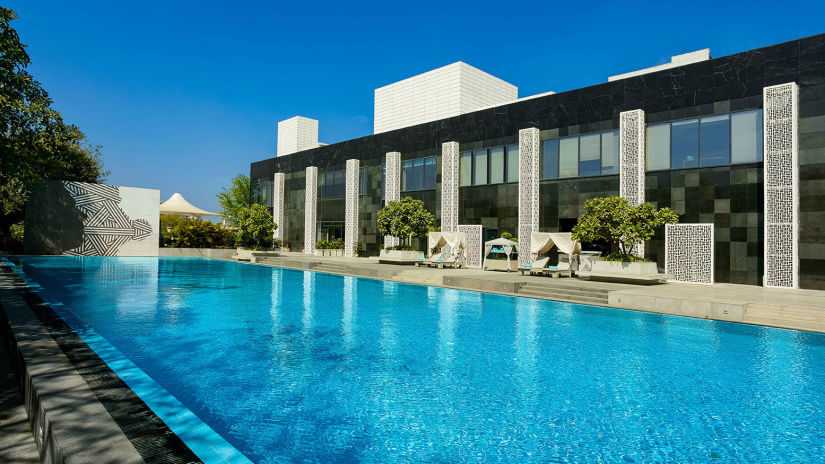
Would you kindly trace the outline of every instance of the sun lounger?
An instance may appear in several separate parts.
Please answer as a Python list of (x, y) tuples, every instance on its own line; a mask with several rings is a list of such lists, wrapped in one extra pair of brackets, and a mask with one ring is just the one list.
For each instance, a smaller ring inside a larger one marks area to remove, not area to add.
[(518, 270), (524, 275), (526, 271), (529, 275), (533, 275), (535, 273), (541, 274), (549, 261), (549, 257), (544, 257), (535, 261), (528, 265), (523, 266), (519, 266)]
[(558, 278), (563, 276), (572, 277), (572, 271), (570, 268), (569, 263), (560, 263), (556, 266), (547, 266), (542, 269), (542, 274), (549, 277), (554, 278)]
[(416, 268), (422, 266), (420, 265), (432, 266), (439, 260), (443, 261), (443, 253), (438, 253), (428, 258), (419, 258), (415, 263)]

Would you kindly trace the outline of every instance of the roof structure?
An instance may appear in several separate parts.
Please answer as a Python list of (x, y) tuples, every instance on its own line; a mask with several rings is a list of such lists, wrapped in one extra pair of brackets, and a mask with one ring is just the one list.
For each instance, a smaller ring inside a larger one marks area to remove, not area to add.
[(195, 206), (190, 203), (179, 193), (174, 193), (171, 197), (160, 205), (160, 213), (163, 214), (176, 215), (185, 217), (217, 216), (217, 213), (209, 212)]

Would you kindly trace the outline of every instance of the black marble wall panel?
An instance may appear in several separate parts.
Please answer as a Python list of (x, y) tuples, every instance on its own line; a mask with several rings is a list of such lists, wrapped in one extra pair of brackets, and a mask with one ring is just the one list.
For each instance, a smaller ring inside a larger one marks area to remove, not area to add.
[[(304, 168), (311, 165), (322, 169), (343, 166), (346, 160), (355, 157), (371, 168), (369, 195), (361, 197), (362, 240), (369, 255), (377, 251), (383, 239), (375, 231), (375, 215), (382, 205), (380, 171), (386, 152), (399, 151), (405, 158), (414, 153), (440, 153), (442, 142), (458, 141), (463, 149), (484, 147), (497, 140), (505, 144), (513, 141), (519, 129), (537, 126), (545, 135), (564, 136), (614, 129), (621, 111), (644, 109), (648, 124), (724, 112), (761, 108), (763, 87), (792, 81), (800, 84), (800, 256), (801, 286), (825, 289), (825, 96), (825, 34), (819, 35), (680, 67), (532, 99), (383, 133), (354, 139), (285, 156), (251, 163), (251, 179), (271, 179), (274, 172), (295, 173), (287, 175), (286, 209), (287, 239), (298, 251), (303, 244), (303, 208)], [(752, 165), (647, 173), (647, 199), (659, 206), (671, 206), (683, 215), (682, 222), (713, 222), (716, 226), (717, 281), (754, 284), (761, 284), (762, 264), (761, 236), (763, 227), (761, 165)], [(558, 230), (583, 213), (586, 198), (618, 193), (618, 175), (541, 182), (541, 230)], [(518, 217), (516, 184), (460, 187), (460, 223), (478, 224), (515, 232)], [(440, 217), (440, 155), (436, 190), (401, 193), (422, 200), (430, 211)], [(663, 265), (663, 237), (658, 237), (648, 245), (649, 255)], [(337, 215), (324, 204), (322, 215)]]

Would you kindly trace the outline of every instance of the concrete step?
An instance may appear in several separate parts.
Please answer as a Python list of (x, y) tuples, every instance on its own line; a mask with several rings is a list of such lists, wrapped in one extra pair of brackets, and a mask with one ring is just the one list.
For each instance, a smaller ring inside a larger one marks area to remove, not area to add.
[(558, 294), (575, 295), (585, 297), (608, 298), (608, 290), (577, 287), (561, 287), (537, 286), (529, 283), (521, 288), (520, 292), (527, 291), (535, 293)]
[(810, 321), (802, 321), (790, 320), (783, 317), (751, 316), (746, 316), (742, 322), (769, 326), (810, 331), (814, 332), (825, 333), (825, 323)]
[(549, 294), (542, 292), (534, 292), (521, 290), (518, 295), (521, 296), (533, 298), (557, 301), (591, 305), (606, 306), (608, 302), (607, 298), (588, 297), (575, 295), (567, 295), (562, 293), (554, 294)]
[(803, 323), (816, 323), (825, 325), (825, 312), (817, 310), (804, 310), (801, 308), (794, 308), (794, 310), (778, 310), (760, 309), (754, 310), (750, 307), (748, 307), (745, 314), (745, 319), (756, 318), (765, 318), (798, 322)]
[(573, 281), (565, 282), (566, 279), (559, 279), (555, 281), (546, 282), (541, 282), (529, 281), (524, 285), (538, 288), (557, 289), (586, 290), (598, 292), (609, 292), (610, 289), (587, 284), (583, 284), (579, 281)]

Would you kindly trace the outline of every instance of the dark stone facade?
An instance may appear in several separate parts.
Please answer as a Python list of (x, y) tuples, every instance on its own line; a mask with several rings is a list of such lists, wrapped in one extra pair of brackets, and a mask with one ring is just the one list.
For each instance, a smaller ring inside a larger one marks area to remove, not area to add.
[[(382, 240), (375, 230), (375, 215), (382, 204), (381, 169), (386, 152), (400, 151), (403, 159), (414, 158), (425, 152), (440, 154), (442, 142), (459, 141), (462, 151), (514, 143), (519, 129), (537, 127), (542, 131), (542, 139), (584, 134), (617, 128), (620, 111), (644, 109), (648, 124), (693, 117), (761, 108), (763, 87), (790, 82), (799, 83), (800, 225), (800, 286), (825, 290), (825, 34), (814, 36), (684, 66), (478, 111), (450, 118), (342, 142), (251, 164), (251, 178), (270, 180), (275, 172), (287, 172), (285, 218), (286, 236), (295, 250), (303, 245), (304, 170), (308, 165), (326, 169), (343, 169), (346, 159), (357, 158), (369, 169), (368, 194), (361, 197), (361, 238), (368, 252), (376, 253)], [(650, 172), (646, 175), (646, 200), (659, 207), (670, 206), (680, 214), (682, 222), (714, 222), (716, 230), (716, 281), (760, 285), (762, 277), (763, 202), (762, 163)], [(571, 223), (584, 212), (584, 202), (591, 197), (618, 194), (618, 175), (542, 181), (540, 188), (540, 229), (549, 231), (569, 229)], [(517, 183), (460, 187), (459, 222), (515, 233), (517, 224)], [(318, 221), (344, 221), (343, 199), (318, 200)], [(401, 193), (422, 200), (429, 210), (440, 216), (440, 156), (436, 190)], [(663, 265), (664, 236), (657, 236), (647, 247), (649, 257)]]

